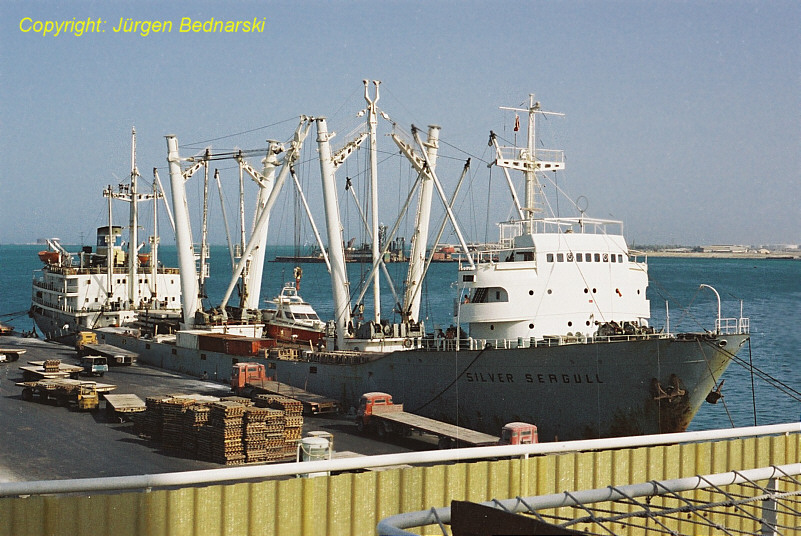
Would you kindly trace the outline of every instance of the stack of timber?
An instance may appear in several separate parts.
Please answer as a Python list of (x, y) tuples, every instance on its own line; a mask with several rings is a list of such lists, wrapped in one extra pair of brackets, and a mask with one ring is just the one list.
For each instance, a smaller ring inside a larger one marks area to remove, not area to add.
[(160, 441), (162, 436), (162, 427), (163, 419), (161, 403), (166, 398), (162, 397), (147, 397), (145, 401), (146, 409), (142, 414), (138, 415), (134, 418), (134, 433), (142, 437), (148, 438), (155, 441)]
[(184, 415), (188, 407), (194, 404), (194, 400), (186, 398), (170, 398), (160, 401), (162, 416), (162, 448), (173, 453), (180, 453), (183, 446), (183, 437), (185, 429), (184, 422)]
[(265, 407), (282, 411), (284, 415), (283, 443), (281, 447), (280, 455), (282, 458), (287, 457), (291, 457), (296, 452), (297, 444), (301, 440), (303, 421), (302, 413), (303, 411), (303, 405), (299, 400), (270, 394), (260, 394), (255, 397), (256, 406)]
[(43, 366), (45, 372), (50, 373), (59, 372), (61, 361), (59, 360), (54, 360), (45, 360)]
[(244, 410), (246, 406), (232, 401), (221, 401), (210, 404), (210, 409), (208, 425), (203, 428), (204, 443), (208, 442), (209, 456), (208, 461), (229, 465), (236, 465), (245, 463), (245, 456), (242, 439)]
[(246, 407), (244, 417), (243, 444), (247, 463), (255, 463), (267, 461), (267, 426), (266, 422), (270, 416), (269, 414), (270, 410), (266, 408)]
[(202, 428), (208, 424), (210, 409), (206, 404), (194, 403), (187, 407), (183, 417), (183, 429), (182, 450), (185, 456), (192, 458), (198, 458), (198, 441)]
[(193, 398), (190, 394), (162, 397), (150, 397), (146, 399), (146, 409), (134, 419), (134, 431), (141, 436), (160, 441), (164, 450), (190, 458), (227, 465), (237, 465), (247, 463), (262, 463), (294, 459), (297, 444), (302, 434), (302, 403), (296, 400), (275, 395), (261, 395), (254, 407), (249, 399), (238, 397), (228, 397), (213, 401)]

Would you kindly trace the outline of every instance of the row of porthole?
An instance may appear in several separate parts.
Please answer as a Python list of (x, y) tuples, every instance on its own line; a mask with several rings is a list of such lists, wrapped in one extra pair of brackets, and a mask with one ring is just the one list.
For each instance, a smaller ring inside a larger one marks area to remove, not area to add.
[[(573, 326), (573, 322), (568, 320), (568, 324), (567, 322), (568, 327), (572, 327)], [(531, 323), (528, 325), (529, 329), (534, 329), (534, 325), (535, 324)], [(588, 319), (585, 323), (588, 328), (591, 324), (591, 323)], [(490, 326), (490, 330), (494, 330), (494, 326), (492, 323)]]
[[(621, 291), (617, 288), (616, 287), (615, 291), (618, 295), (622, 297)], [(530, 290), (528, 291), (529, 295), (534, 295), (534, 290)], [(584, 292), (585, 294), (589, 293), (589, 289), (585, 287)], [(593, 294), (597, 293), (597, 289), (593, 287), (592, 292)], [(547, 292), (548, 294), (552, 294), (552, 290), (548, 288)], [(638, 296), (640, 294), (640, 290), (638, 288), (637, 292)]]

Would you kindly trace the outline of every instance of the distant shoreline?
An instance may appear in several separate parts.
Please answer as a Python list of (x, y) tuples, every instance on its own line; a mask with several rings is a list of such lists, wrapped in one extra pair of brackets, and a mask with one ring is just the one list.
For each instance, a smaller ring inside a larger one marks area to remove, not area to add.
[(801, 253), (776, 252), (767, 254), (752, 252), (741, 253), (729, 252), (683, 252), (661, 251), (645, 251), (644, 253), (651, 257), (667, 257), (690, 258), (706, 258), (729, 259), (751, 259), (774, 260), (797, 260), (801, 259)]

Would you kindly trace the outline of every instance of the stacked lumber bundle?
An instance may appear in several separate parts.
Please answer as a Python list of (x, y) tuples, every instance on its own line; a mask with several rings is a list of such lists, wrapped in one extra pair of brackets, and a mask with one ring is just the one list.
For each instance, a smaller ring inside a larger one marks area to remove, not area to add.
[(145, 401), (146, 406), (146, 410), (134, 418), (134, 431), (137, 435), (157, 441), (161, 440), (162, 433), (163, 419), (161, 403), (166, 398), (162, 397), (147, 397)]
[(194, 404), (194, 400), (187, 398), (169, 398), (161, 401), (160, 403), (162, 414), (162, 445), (165, 450), (175, 453), (180, 452), (183, 446), (183, 437), (185, 429), (184, 422), (184, 413), (188, 407)]
[(210, 453), (209, 461), (229, 465), (241, 464), (245, 462), (245, 457), (242, 439), (244, 410), (246, 406), (232, 401), (221, 401), (210, 404), (210, 408), (208, 425), (204, 429), (204, 434), (208, 440)]
[(208, 422), (210, 409), (207, 405), (203, 404), (194, 403), (187, 407), (183, 417), (183, 428), (182, 449), (185, 456), (195, 459), (198, 458), (198, 441), (202, 430)]
[(279, 459), (289, 458), (295, 456), (298, 441), (301, 439), (303, 422), (302, 414), (303, 410), (302, 403), (298, 400), (278, 395), (268, 394), (261, 394), (256, 396), (255, 402), (257, 406), (280, 410), (284, 413), (283, 434), (283, 439), (279, 454)]
[(243, 437), (243, 444), (247, 463), (263, 462), (267, 461), (267, 420), (271, 417), (269, 412), (274, 411), (266, 408), (249, 407), (245, 407)]
[(51, 359), (49, 360), (45, 360), (43, 366), (45, 373), (59, 372), (61, 360), (55, 360)]
[(191, 458), (228, 465), (271, 462), (295, 457), (297, 444), (301, 437), (303, 424), (302, 403), (297, 400), (277, 395), (258, 395), (254, 407), (249, 399), (238, 397), (227, 397), (215, 402), (185, 396), (153, 397), (146, 398), (146, 409), (134, 419), (134, 431), (140, 435), (161, 442), (164, 449)]

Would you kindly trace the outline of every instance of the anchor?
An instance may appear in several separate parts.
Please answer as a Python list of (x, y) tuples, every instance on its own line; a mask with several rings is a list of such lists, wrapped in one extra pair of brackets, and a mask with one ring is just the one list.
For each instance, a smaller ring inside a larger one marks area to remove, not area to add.
[(722, 387), (725, 381), (725, 379), (718, 384), (716, 388), (711, 391), (706, 397), (705, 401), (711, 404), (716, 404), (720, 399), (724, 397), (724, 396), (721, 392)]
[(681, 397), (686, 394), (686, 390), (681, 388), (680, 380), (674, 373), (670, 378), (670, 384), (665, 388), (662, 387), (660, 383), (656, 378), (652, 379), (652, 389), (654, 393), (653, 400), (661, 400), (666, 399), (672, 402), (674, 398)]

